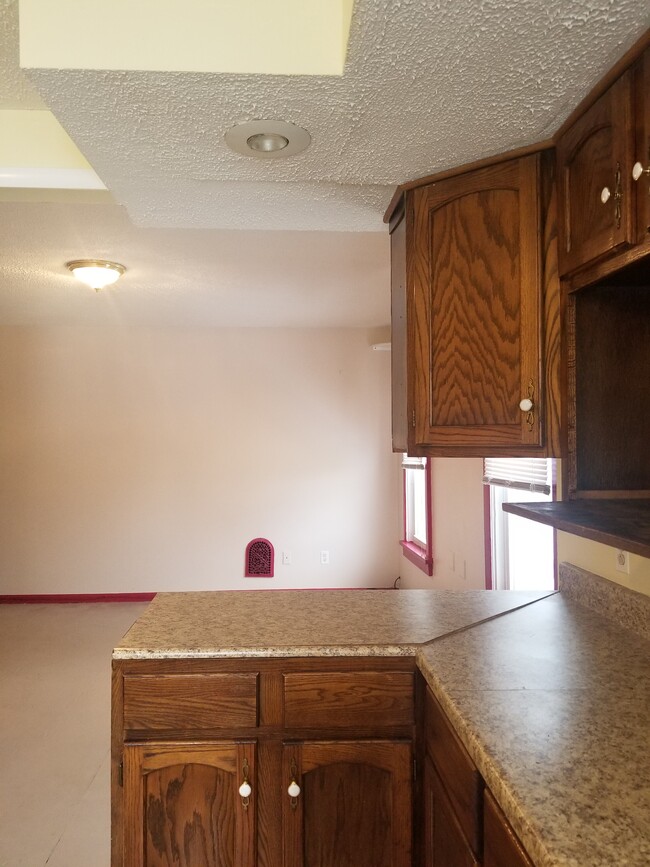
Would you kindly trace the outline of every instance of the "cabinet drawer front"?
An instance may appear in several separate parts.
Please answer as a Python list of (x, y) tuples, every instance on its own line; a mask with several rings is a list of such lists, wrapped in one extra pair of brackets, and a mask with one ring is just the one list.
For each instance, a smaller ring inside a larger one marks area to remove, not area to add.
[(297, 673), (284, 675), (284, 726), (305, 729), (315, 728), (394, 727), (413, 725), (414, 720), (414, 678), (411, 672), (330, 672), (326, 673)]
[(454, 809), (456, 816), (470, 846), (475, 854), (479, 854), (481, 841), (481, 812), (483, 781), (466, 750), (451, 727), (438, 703), (429, 690), (427, 689), (425, 709), (425, 736), (427, 750), (434, 764)]
[(219, 728), (244, 727), (255, 727), (258, 721), (258, 673), (242, 674), (202, 674), (125, 676), (124, 681), (124, 727), (127, 732), (151, 732), (175, 730), (189, 733)]

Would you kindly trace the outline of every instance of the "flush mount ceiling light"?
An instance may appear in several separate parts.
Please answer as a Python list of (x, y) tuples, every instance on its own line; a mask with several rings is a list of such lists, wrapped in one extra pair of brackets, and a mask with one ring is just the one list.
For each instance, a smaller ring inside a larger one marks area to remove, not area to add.
[(226, 132), (224, 137), (227, 144), (232, 150), (243, 155), (264, 159), (286, 157), (295, 155), (306, 149), (311, 142), (310, 134), (302, 128), (288, 122), (276, 120), (256, 120), (236, 125)]
[(123, 265), (117, 263), (104, 260), (97, 260), (85, 259), (71, 261), (66, 263), (66, 267), (72, 272), (75, 277), (97, 291), (115, 282), (125, 273), (126, 269)]

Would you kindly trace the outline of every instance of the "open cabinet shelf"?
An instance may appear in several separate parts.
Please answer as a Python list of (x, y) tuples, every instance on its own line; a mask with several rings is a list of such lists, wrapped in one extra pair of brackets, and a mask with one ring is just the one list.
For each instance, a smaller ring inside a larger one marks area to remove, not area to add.
[(532, 503), (505, 503), (502, 508), (507, 512), (542, 523), (563, 531), (646, 557), (650, 557), (650, 499), (580, 499), (572, 501)]

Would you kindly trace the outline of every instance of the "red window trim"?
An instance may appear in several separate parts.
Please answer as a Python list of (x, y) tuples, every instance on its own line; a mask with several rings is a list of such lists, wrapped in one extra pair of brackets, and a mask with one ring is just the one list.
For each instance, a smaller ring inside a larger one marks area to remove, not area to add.
[(431, 459), (427, 457), (425, 470), (426, 496), (426, 508), (427, 542), (426, 548), (419, 545), (415, 542), (406, 540), (406, 486), (405, 479), (406, 469), (403, 470), (403, 517), (402, 538), (400, 542), (403, 556), (429, 576), (433, 575), (432, 521), (431, 466)]

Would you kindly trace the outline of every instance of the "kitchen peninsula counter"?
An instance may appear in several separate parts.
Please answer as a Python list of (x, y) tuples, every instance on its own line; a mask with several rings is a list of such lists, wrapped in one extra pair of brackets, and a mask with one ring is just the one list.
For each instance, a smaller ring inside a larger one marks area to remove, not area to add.
[(211, 592), (164, 593), (157, 596), (114, 651), (115, 659), (331, 656), (413, 656), (419, 646), (429, 641), (465, 628), (543, 598), (549, 593), (493, 591), (361, 590), (231, 591)]
[(560, 594), (537, 593), (365, 590), (159, 594), (114, 651), (115, 663), (132, 660), (220, 660), (320, 657), (412, 657), (536, 867), (646, 867), (650, 862), (650, 637), (648, 630), (649, 598), (627, 592), (573, 567), (562, 565)]

